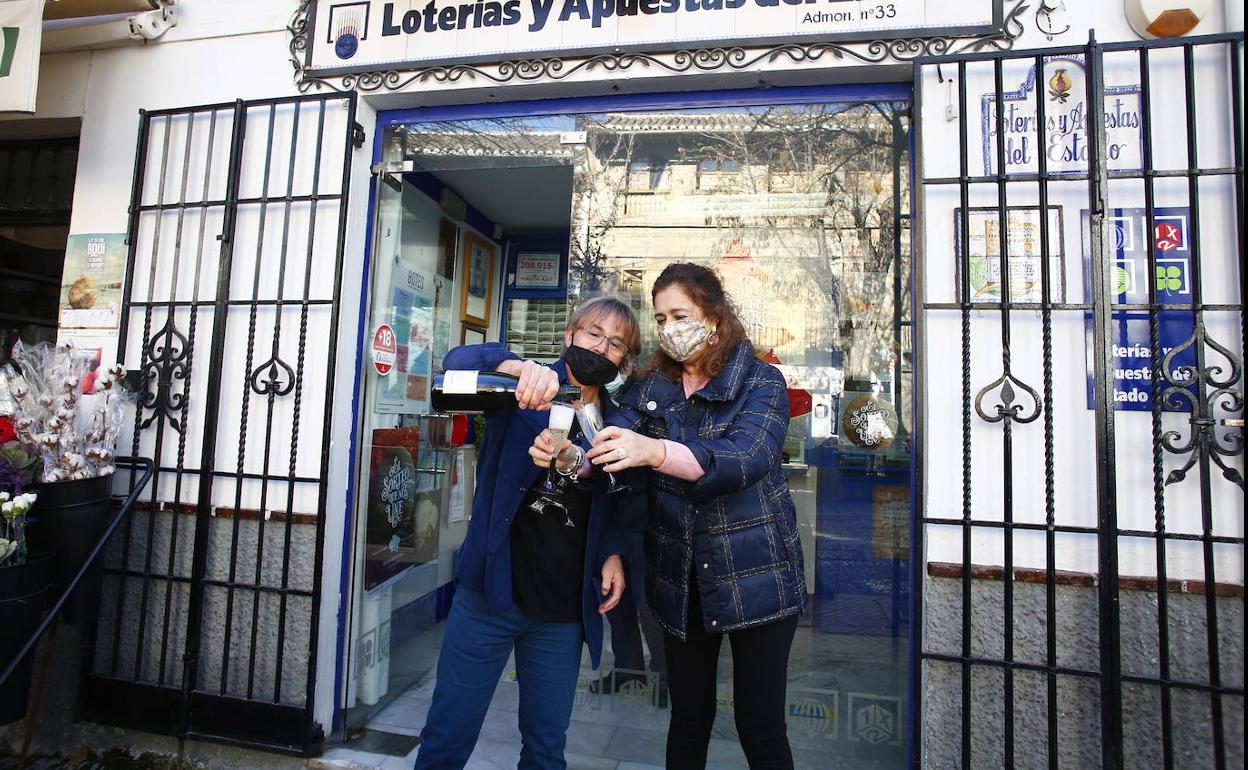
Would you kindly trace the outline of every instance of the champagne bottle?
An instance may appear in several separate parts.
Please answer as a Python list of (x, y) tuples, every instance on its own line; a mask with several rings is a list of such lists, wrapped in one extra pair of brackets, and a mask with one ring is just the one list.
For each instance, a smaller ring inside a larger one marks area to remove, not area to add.
[[(477, 412), (517, 408), (515, 391), (520, 379), (511, 375), (493, 371), (451, 370), (433, 376), (431, 407), (436, 413)], [(559, 402), (570, 403), (581, 398), (580, 388), (570, 385), (563, 385), (554, 400)]]

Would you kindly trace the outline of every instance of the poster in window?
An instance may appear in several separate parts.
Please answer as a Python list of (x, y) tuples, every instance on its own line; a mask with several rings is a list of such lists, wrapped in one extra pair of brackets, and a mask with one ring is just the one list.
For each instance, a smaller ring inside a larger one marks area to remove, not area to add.
[(376, 411), (382, 413), (425, 414), (429, 413), (429, 391), (432, 369), (432, 353), (434, 326), (434, 298), (432, 277), (405, 260), (400, 260), (393, 270), (390, 294), (389, 323), (396, 341), (394, 364), (380, 380)]
[(515, 279), (515, 289), (558, 289), (560, 285), (560, 254), (556, 252), (519, 252), (516, 256)]
[(66, 244), (59, 310), (59, 324), (62, 329), (118, 329), (119, 315), (127, 255), (124, 233), (70, 234)]
[[(999, 302), (1002, 297), (1001, 233), (1000, 212), (997, 207), (970, 208), (967, 238), (969, 258), (962, 259), (962, 209), (955, 210), (955, 247), (958, 285), (961, 292), (963, 268), (968, 271), (969, 302)], [(1010, 297), (1011, 302), (1038, 303), (1043, 301), (1042, 246), (1039, 207), (1008, 207), (1006, 224)], [(1048, 241), (1050, 302), (1064, 302), (1065, 292), (1062, 210), (1060, 206), (1050, 206), (1048, 217)]]
[(461, 321), (485, 328), (489, 326), (496, 247), (493, 243), (471, 231), (464, 230), (461, 260)]

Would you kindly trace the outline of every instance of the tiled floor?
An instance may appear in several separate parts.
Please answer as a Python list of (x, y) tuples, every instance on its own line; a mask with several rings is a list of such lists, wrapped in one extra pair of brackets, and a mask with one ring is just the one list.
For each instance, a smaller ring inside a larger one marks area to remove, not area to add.
[[(907, 668), (905, 640), (880, 637), (830, 635), (801, 627), (795, 640), (789, 672), (789, 735), (797, 768), (855, 767), (871, 770), (904, 766), (907, 750), (905, 737)], [(662, 768), (669, 711), (654, 706), (649, 688), (603, 696), (589, 692), (589, 682), (602, 674), (589, 669), (586, 655), (568, 735), (568, 768), (587, 770), (648, 770)], [(415, 682), (387, 704), (377, 704), (366, 724), (370, 730), (415, 736), (424, 724), (434, 686), (433, 663), (439, 634), (427, 634), (393, 654), (391, 665), (409, 668), (403, 674)], [(510, 664), (498, 687), (468, 769), (515, 768), (519, 756), (520, 736), (517, 725), (518, 687)], [(725, 644), (720, 665), (720, 710), (708, 754), (708, 767), (725, 770), (747, 767), (732, 720), (731, 653)], [(404, 757), (391, 757), (354, 750), (350, 744), (333, 749), (325, 758), (340, 767), (411, 768), (417, 750)], [(602, 671), (611, 670), (609, 652)]]

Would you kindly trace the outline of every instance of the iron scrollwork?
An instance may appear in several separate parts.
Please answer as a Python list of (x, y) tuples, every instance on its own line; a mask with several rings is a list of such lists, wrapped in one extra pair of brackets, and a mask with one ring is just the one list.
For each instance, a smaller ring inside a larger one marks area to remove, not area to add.
[[(1242, 375), (1242, 362), (1227, 348), (1208, 335), (1202, 319), (1198, 319), (1192, 333), (1185, 342), (1169, 351), (1164, 357), (1161, 375), (1167, 385), (1161, 397), (1164, 408), (1191, 412), (1191, 431), (1185, 442), (1178, 431), (1166, 431), (1161, 437), (1161, 445), (1167, 452), (1178, 455), (1190, 453), (1184, 465), (1169, 472), (1165, 482), (1167, 486), (1184, 480), (1191, 469), (1202, 459), (1208, 459), (1220, 469), (1224, 478), (1243, 488), (1242, 472), (1227, 463), (1225, 459), (1243, 454), (1242, 427), (1225, 429), (1223, 433), (1217, 432), (1223, 422), (1213, 414), (1216, 408), (1228, 413), (1243, 413), (1244, 401), (1240, 386)], [(1216, 364), (1204, 366), (1173, 365), (1177, 357), (1201, 344), (1224, 356), (1230, 371), (1223, 377), (1224, 367)]]
[[(158, 418), (164, 418), (175, 431), (183, 434), (184, 426), (179, 417), (186, 407), (187, 396), (185, 383), (189, 373), (190, 364), (188, 338), (176, 328), (172, 315), (151, 338), (144, 349), (144, 362), (140, 368), (143, 397), (138, 406), (140, 410), (151, 410), (151, 414), (140, 424), (145, 430)], [(178, 382), (183, 383), (180, 390), (176, 388)], [(155, 391), (149, 389), (154, 382)]]
[[(982, 420), (993, 423), (1008, 420), (1023, 424), (1033, 422), (1040, 415), (1040, 398), (1036, 391), (1007, 371), (978, 392), (975, 399), (975, 410)], [(998, 403), (996, 403), (992, 415), (984, 411), (983, 402), (988, 395), (996, 391)], [(1025, 411), (1025, 405), (1015, 401), (1017, 394), (1015, 387), (1028, 394), (1032, 401), (1031, 408)]]
[(262, 396), (284, 396), (290, 393), (294, 386), (295, 376), (293, 369), (286, 363), (274, 354), (269, 360), (259, 365), (250, 375), (248, 381), (251, 388), (258, 394)]
[(865, 64), (908, 63), (925, 56), (1011, 49), (1016, 39), (1023, 34), (1027, 0), (1007, 0), (1014, 4), (1005, 12), (1000, 29), (963, 38), (940, 35), (878, 40), (861, 43), (814, 42), (810, 43), (786, 43), (764, 48), (732, 46), (677, 50), (670, 53), (620, 52), (569, 59), (554, 57), (505, 60), (495, 64), (461, 64), (425, 66), (351, 73), (331, 78), (316, 75), (305, 68), (304, 61), (309, 50), (311, 30), (310, 17), (313, 0), (301, 0), (288, 26), (290, 59), (299, 91), (325, 88), (342, 92), (354, 90), (361, 92), (397, 91), (413, 84), (446, 83), (480, 79), (494, 84), (563, 80), (583, 71), (623, 72), (634, 69), (656, 68), (675, 73), (747, 70), (759, 64), (785, 60), (792, 64), (813, 63), (825, 59), (852, 59)]

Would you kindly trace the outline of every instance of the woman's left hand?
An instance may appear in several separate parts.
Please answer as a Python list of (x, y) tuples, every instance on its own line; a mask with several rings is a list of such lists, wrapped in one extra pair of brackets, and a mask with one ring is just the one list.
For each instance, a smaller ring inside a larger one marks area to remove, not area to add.
[(599, 612), (603, 615), (615, 608), (619, 602), (625, 586), (624, 569), (621, 557), (617, 554), (613, 554), (605, 560), (601, 571), (602, 587), (602, 592), (605, 599), (599, 606)]
[(594, 447), (587, 453), (593, 464), (613, 473), (635, 467), (659, 467), (666, 457), (666, 449), (660, 441), (620, 427), (610, 426), (598, 433), (594, 440)]

